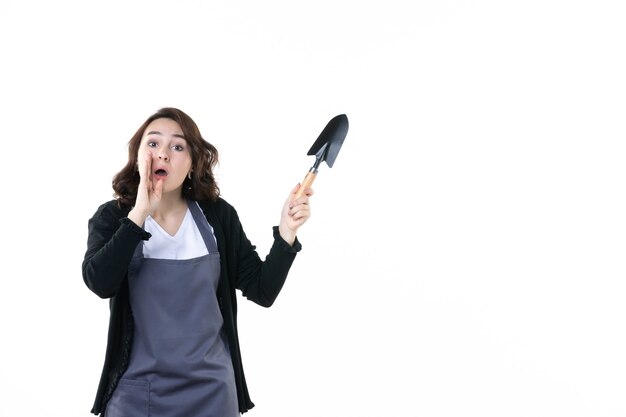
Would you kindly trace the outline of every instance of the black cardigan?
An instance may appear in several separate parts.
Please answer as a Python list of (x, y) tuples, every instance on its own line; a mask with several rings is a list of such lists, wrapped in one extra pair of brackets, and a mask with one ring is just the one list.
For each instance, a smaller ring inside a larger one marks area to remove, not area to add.
[[(102, 298), (110, 298), (110, 315), (107, 346), (104, 364), (94, 404), (91, 412), (96, 415), (104, 412), (107, 404), (128, 364), (132, 342), (134, 325), (129, 299), (127, 269), (136, 247), (143, 240), (148, 240), (150, 235), (127, 218), (130, 208), (119, 208), (115, 199), (101, 205), (89, 221), (87, 248), (82, 266), (83, 279), (89, 289)], [(265, 260), (261, 260), (255, 248), (247, 238), (233, 206), (220, 198), (215, 202), (202, 201), (198, 202), (206, 218), (213, 228), (221, 258), (221, 273), (217, 292), (217, 296), (224, 322), (224, 331), (227, 337), (235, 374), (240, 412), (244, 413), (254, 406), (249, 395), (243, 370), (237, 327), (237, 302), (235, 289), (239, 289), (246, 298), (264, 307), (271, 306), (281, 290), (297, 252), (301, 250), (301, 245), (297, 240), (292, 247), (280, 237), (277, 226), (273, 228), (274, 242)]]

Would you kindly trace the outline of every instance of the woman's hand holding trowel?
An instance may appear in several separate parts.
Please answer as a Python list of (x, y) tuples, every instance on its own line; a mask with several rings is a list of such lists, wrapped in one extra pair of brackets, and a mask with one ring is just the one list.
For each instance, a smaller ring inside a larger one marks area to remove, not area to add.
[[(304, 224), (310, 217), (311, 211), (309, 203), (309, 199), (314, 193), (313, 189), (309, 187), (304, 188), (300, 183), (293, 188), (283, 207), (281, 215), (281, 220), (279, 224), (279, 233), (284, 240), (292, 247), (294, 243), (298, 228)], [(297, 198), (295, 195), (300, 194)]]

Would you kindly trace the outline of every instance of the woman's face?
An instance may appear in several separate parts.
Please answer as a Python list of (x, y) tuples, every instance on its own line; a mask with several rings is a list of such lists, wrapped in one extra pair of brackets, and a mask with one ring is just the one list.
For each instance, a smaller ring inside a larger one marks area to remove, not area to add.
[[(153, 182), (163, 178), (163, 192), (168, 193), (174, 191), (179, 191), (186, 177), (192, 169), (192, 159), (190, 150), (184, 137), (183, 132), (178, 123), (168, 118), (160, 118), (151, 122), (144, 131), (138, 153), (138, 160), (140, 172), (142, 171), (142, 165), (148, 163), (148, 170)], [(147, 160), (146, 155), (151, 155)]]

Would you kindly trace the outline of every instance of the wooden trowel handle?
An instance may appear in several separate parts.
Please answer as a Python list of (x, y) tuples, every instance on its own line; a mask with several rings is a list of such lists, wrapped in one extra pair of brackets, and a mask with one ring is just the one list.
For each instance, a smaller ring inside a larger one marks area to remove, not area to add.
[(312, 185), (315, 179), (316, 175), (317, 174), (310, 171), (309, 171), (305, 177), (299, 189), (298, 189), (294, 198), (295, 199), (299, 198), (304, 192), (304, 190)]

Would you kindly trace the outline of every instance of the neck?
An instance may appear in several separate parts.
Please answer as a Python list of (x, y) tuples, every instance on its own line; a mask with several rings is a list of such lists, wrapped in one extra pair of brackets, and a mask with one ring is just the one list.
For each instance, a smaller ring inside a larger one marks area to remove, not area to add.
[(174, 193), (163, 194), (161, 200), (157, 209), (152, 213), (152, 217), (156, 219), (166, 217), (170, 215), (187, 209), (187, 204), (185, 198), (181, 194), (179, 189), (178, 192)]

